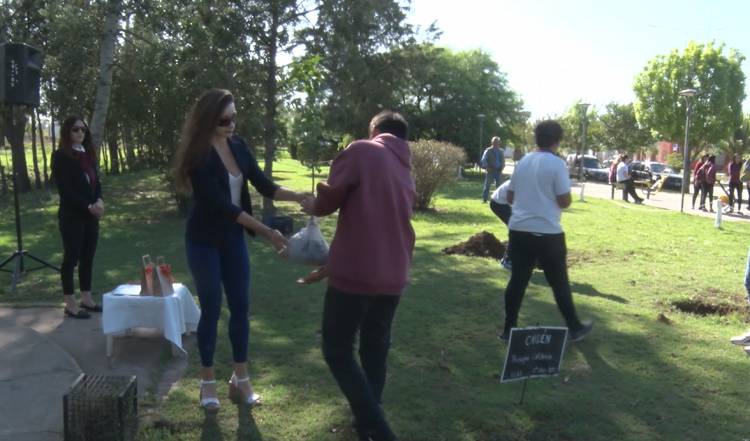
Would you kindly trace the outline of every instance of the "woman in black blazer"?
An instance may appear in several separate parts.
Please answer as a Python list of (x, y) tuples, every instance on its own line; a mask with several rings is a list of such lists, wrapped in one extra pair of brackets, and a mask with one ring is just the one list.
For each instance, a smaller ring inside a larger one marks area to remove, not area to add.
[(227, 90), (213, 89), (204, 93), (193, 106), (184, 124), (181, 142), (175, 157), (174, 177), (177, 190), (193, 193), (194, 204), (187, 221), (185, 239), (187, 259), (201, 305), (201, 315), (197, 331), (198, 347), (202, 363), (200, 397), (200, 406), (209, 411), (216, 411), (219, 407), (213, 363), (218, 321), (220, 317), (223, 287), (230, 313), (229, 322), (229, 335), (233, 356), (233, 372), (229, 386), (230, 398), (252, 405), (260, 399), (250, 384), (247, 367), (249, 324), (250, 261), (242, 230), (265, 237), (280, 254), (285, 251), (287, 241), (278, 231), (269, 228), (253, 217), (248, 186), (248, 180), (263, 196), (279, 200), (296, 201), (301, 203), (310, 196), (280, 187), (264, 175), (245, 142), (234, 134), (236, 113), (233, 96)]
[[(99, 221), (104, 212), (104, 205), (101, 196), (101, 185), (96, 166), (96, 154), (91, 141), (91, 134), (82, 118), (71, 116), (62, 123), (59, 147), (52, 155), (52, 171), (59, 193), (59, 206), (58, 217), (64, 252), (61, 268), (61, 276), (65, 306), (64, 315), (75, 318), (90, 318), (88, 311), (101, 312), (101, 306), (93, 302), (91, 292), (93, 262), (98, 239)], [(82, 301), (77, 305), (74, 294), (74, 269), (78, 265), (79, 287)]]

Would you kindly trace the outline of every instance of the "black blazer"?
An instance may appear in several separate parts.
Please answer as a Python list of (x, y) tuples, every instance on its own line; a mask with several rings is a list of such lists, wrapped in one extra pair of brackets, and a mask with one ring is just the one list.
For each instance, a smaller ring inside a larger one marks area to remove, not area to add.
[(93, 171), (96, 175), (96, 185), (92, 186), (83, 170), (77, 157), (72, 157), (60, 150), (54, 150), (51, 163), (53, 179), (56, 184), (60, 198), (58, 216), (60, 220), (72, 220), (91, 219), (96, 220), (95, 216), (89, 212), (88, 206), (95, 203), (102, 195), (100, 178), (95, 166)]
[[(265, 197), (272, 198), (279, 186), (271, 181), (262, 171), (246, 143), (236, 135), (228, 139), (229, 147), (242, 174), (244, 183), (241, 189), (241, 206), (232, 205), (227, 171), (215, 149), (211, 148), (206, 158), (200, 165), (190, 172), (190, 178), (193, 191), (193, 204), (186, 225), (186, 238), (193, 242), (215, 245), (221, 244), (227, 237), (229, 230), (243, 210), (252, 215), (252, 209), (249, 190), (247, 184), (247, 180)], [(248, 229), (248, 234), (253, 235), (252, 231)]]

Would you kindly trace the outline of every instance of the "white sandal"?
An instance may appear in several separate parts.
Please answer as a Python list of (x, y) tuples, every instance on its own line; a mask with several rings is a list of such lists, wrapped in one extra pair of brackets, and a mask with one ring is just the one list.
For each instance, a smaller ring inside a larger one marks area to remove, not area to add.
[(229, 381), (229, 396), (230, 400), (241, 403), (243, 402), (247, 405), (251, 406), (255, 405), (260, 404), (261, 397), (257, 393), (253, 393), (246, 397), (239, 387), (239, 383), (249, 382), (249, 377), (238, 379), (234, 373), (233, 373)]
[(199, 392), (200, 407), (207, 411), (212, 412), (216, 412), (220, 407), (220, 403), (217, 397), (211, 397), (203, 398), (203, 386), (209, 384), (215, 384), (217, 380), (202, 380), (201, 378), (200, 383), (200, 394)]

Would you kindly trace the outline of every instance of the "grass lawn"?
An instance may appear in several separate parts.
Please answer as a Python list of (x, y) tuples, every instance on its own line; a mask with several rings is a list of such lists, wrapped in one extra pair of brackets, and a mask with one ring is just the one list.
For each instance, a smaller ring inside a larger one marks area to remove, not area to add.
[[(728, 338), (745, 330), (746, 313), (700, 316), (677, 311), (671, 303), (699, 296), (707, 302), (743, 306), (743, 276), (750, 224), (726, 222), (722, 231), (713, 228), (714, 220), (594, 198), (576, 203), (562, 215), (569, 248), (570, 276), (579, 316), (596, 320), (594, 331), (584, 342), (567, 347), (560, 377), (530, 380), (523, 406), (518, 404), (523, 383), (498, 384), (506, 347), (495, 338), (503, 319), (502, 295), (510, 274), (491, 259), (444, 255), (439, 251), (485, 229), (505, 241), (508, 233), (481, 200), (480, 176), (471, 176), (438, 194), (434, 210), (414, 216), (417, 239), (411, 283), (396, 315), (384, 407), (394, 429), (404, 441), (566, 440), (741, 440), (750, 437), (744, 411), (747, 398), (746, 376), (750, 361), (741, 349), (728, 343)], [(353, 440), (348, 409), (320, 355), (320, 321), (324, 286), (297, 287), (294, 280), (309, 269), (278, 260), (267, 243), (249, 241), (252, 262), (251, 371), (255, 387), (263, 395), (264, 405), (250, 412), (240, 411), (225, 398), (218, 419), (205, 419), (197, 404), (198, 354), (193, 350), (185, 379), (178, 383), (160, 409), (159, 419), (141, 430), (141, 440)], [(192, 285), (184, 259), (183, 224), (159, 176), (150, 171), (109, 178), (103, 183), (108, 212), (101, 229), (94, 284), (101, 292), (138, 276), (139, 255), (147, 252), (171, 257), (177, 279)], [(60, 263), (61, 246), (56, 224), (56, 196), (36, 192), (22, 197), (25, 247), (40, 257)], [(528, 287), (519, 325), (563, 324), (543, 275), (537, 272)], [(14, 296), (7, 293), (7, 278), (1, 280), (0, 303), (60, 302), (58, 277), (49, 270), (30, 273)], [(278, 161), (275, 173), (281, 184), (297, 189), (310, 189), (309, 172), (290, 159)], [(0, 249), (10, 255), (15, 243), (11, 200), (2, 200)], [(229, 378), (230, 351), (223, 311), (216, 361), (219, 378)], [(298, 227), (305, 220), (293, 206), (281, 204), (282, 210), (295, 216)], [(329, 218), (322, 222), (324, 234), (330, 238), (336, 221)], [(661, 312), (669, 318), (670, 325), (656, 319)], [(219, 386), (222, 399), (227, 386)]]

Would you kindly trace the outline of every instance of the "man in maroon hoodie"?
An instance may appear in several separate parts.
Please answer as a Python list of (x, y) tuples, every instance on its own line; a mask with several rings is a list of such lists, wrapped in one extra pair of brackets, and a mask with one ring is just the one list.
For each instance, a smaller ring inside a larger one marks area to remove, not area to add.
[[(339, 210), (337, 226), (330, 248), (328, 261), (324, 271), (328, 278), (322, 325), (324, 358), (349, 403), (355, 419), (355, 427), (361, 440), (390, 441), (397, 439), (387, 423), (380, 405), (386, 377), (386, 361), (391, 339), (391, 324), (402, 293), (407, 283), (415, 236), (410, 220), (415, 197), (415, 186), (411, 173), (410, 150), (407, 142), (408, 124), (401, 114), (384, 110), (370, 121), (370, 139), (354, 141), (334, 159), (327, 182), (317, 184), (317, 198), (305, 201), (302, 206), (309, 215), (324, 216)], [(360, 366), (355, 360), (353, 349), (358, 330)]]

